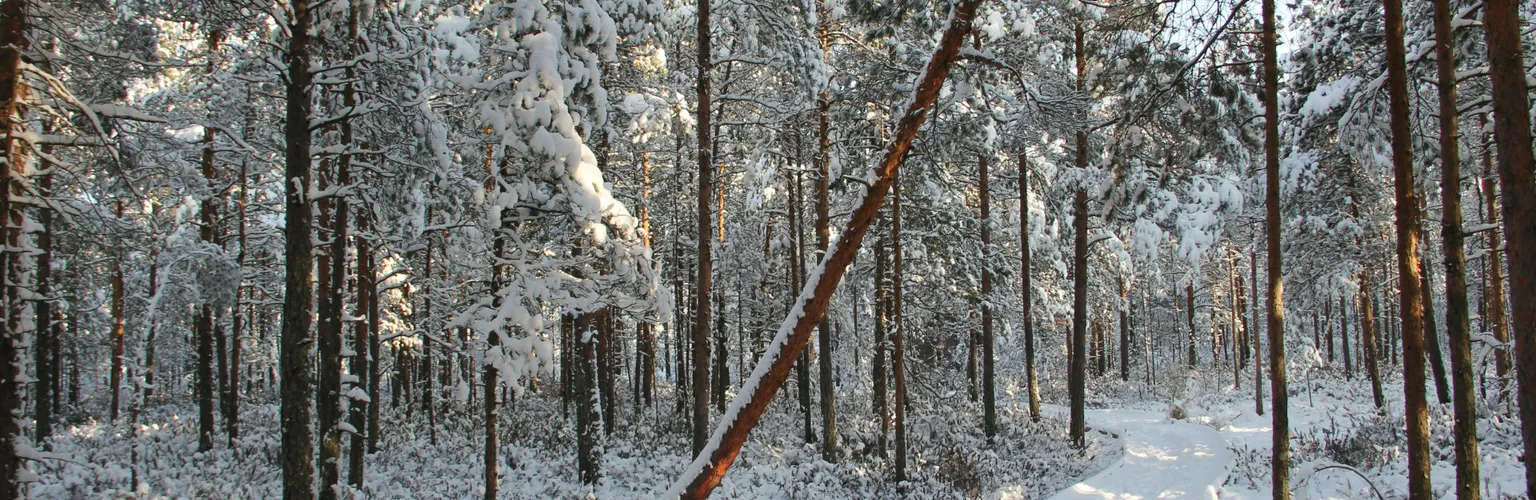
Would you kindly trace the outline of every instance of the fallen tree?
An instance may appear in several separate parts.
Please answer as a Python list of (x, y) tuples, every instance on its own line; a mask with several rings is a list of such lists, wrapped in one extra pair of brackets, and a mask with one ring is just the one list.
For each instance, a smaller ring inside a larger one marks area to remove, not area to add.
[(945, 81), (966, 36), (971, 31), (973, 18), (982, 0), (962, 0), (951, 9), (947, 28), (915, 87), (911, 98), (880, 163), (876, 166), (875, 177), (835, 245), (824, 256), (803, 287), (796, 302), (759, 360), (750, 378), (745, 381), (705, 445), (667, 493), (666, 498), (703, 499), (716, 488), (738, 455), (747, 438), (786, 379), (796, 360), (806, 347), (813, 330), (824, 316), (832, 295), (892, 187), (893, 179)]

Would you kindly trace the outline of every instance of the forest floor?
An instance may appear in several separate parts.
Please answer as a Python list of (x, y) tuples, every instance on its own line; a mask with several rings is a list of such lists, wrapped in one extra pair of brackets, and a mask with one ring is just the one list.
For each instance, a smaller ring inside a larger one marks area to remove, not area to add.
[[(843, 449), (837, 464), (821, 460), (819, 446), (804, 443), (802, 418), (791, 389), (769, 411), (716, 494), (717, 498), (932, 498), (1071, 499), (1192, 498), (1241, 499), (1270, 497), (1270, 416), (1254, 413), (1251, 379), (1234, 389), (1229, 373), (1179, 373), (1167, 368), (1153, 387), (1108, 377), (1090, 383), (1088, 447), (1079, 451), (1068, 446), (1064, 407), (1046, 404), (1041, 422), (1031, 422), (1019, 393), (1009, 389), (999, 401), (1000, 436), (990, 445), (980, 433), (980, 407), (958, 391), (919, 390), (909, 414), (910, 481), (891, 483), (891, 462), (875, 454), (879, 422), (869, 404), (867, 388), (850, 387), (840, 395), (839, 418)], [(271, 498), (279, 495), (277, 405), (259, 392), (242, 408), (242, 435), (231, 445), (221, 433), (212, 452), (196, 453), (196, 407), (176, 402), (151, 405), (140, 417), (136, 436), (126, 424), (108, 425), (80, 412), (67, 414), (44, 460), (30, 465), (40, 480), (31, 486), (31, 498)], [(501, 498), (650, 498), (663, 492), (688, 459), (686, 432), (670, 392), (659, 397), (653, 410), (621, 409), (620, 426), (607, 438), (602, 481), (591, 487), (576, 481), (573, 423), (563, 416), (559, 398), (547, 393), (522, 397), (503, 416)], [(1406, 485), (1400, 377), (1383, 384), (1388, 410), (1385, 417), (1374, 410), (1368, 381), (1293, 377), (1289, 413), (1293, 430), (1293, 488), (1301, 498), (1376, 498), (1403, 498)], [(343, 498), (478, 498), (481, 494), (483, 428), (478, 409), (451, 399), (441, 402), (433, 427), (424, 411), (385, 407), (381, 451), (368, 456), (363, 488), (342, 487)], [(1504, 405), (1479, 411), (1484, 498), (1522, 498), (1524, 486), (1518, 422)], [(1437, 497), (1454, 498), (1449, 405), (1431, 405), (1433, 481)], [(1045, 384), (1047, 402), (1065, 400), (1058, 384)], [(964, 379), (929, 381), (930, 387), (964, 387)], [(102, 402), (91, 398), (80, 405), (100, 414)]]
[[(1065, 421), (1047, 418), (1031, 423), (1026, 409), (1006, 403), (999, 408), (1000, 434), (992, 445), (981, 434), (979, 405), (965, 401), (964, 394), (924, 394), (909, 416), (909, 481), (892, 483), (891, 462), (874, 454), (879, 422), (869, 406), (867, 393), (842, 395), (839, 420), (844, 449), (837, 464), (820, 459), (820, 446), (804, 443), (802, 420), (791, 389), (765, 417), (714, 497), (719, 498), (1042, 498), (1102, 468), (1121, 455), (1120, 441), (1106, 434), (1091, 432), (1084, 451), (1068, 446)], [(197, 453), (196, 406), (182, 403), (152, 405), (140, 415), (137, 438), (126, 424), (110, 425), (80, 413), (69, 417), (51, 441), (50, 458), (31, 465), (40, 480), (31, 486), (31, 498), (277, 498), (282, 483), (278, 463), (277, 405), (259, 394), (241, 410), (242, 434), (231, 447), (221, 431), (211, 452)], [(563, 417), (559, 399), (550, 394), (524, 396), (503, 414), (500, 498), (652, 498), (663, 492), (689, 459), (687, 433), (670, 394), (658, 398), (656, 410), (623, 409), (620, 427), (607, 438), (602, 480), (593, 487), (577, 482), (574, 423)], [(382, 451), (368, 456), (363, 488), (342, 487), (342, 498), (478, 498), (483, 495), (483, 429), (478, 409), (450, 400), (442, 403), (434, 436), (420, 407), (407, 415), (403, 406), (384, 410)], [(99, 412), (100, 401), (90, 400), (81, 404)], [(345, 484), (348, 472), (343, 462), (340, 473)]]

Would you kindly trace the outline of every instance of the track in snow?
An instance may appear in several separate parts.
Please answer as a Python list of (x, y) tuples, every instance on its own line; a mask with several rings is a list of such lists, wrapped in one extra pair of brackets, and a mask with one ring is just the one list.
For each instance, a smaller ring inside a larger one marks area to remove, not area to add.
[[(1104, 470), (1052, 496), (1052, 500), (1098, 499), (1171, 499), (1175, 498), (1216, 499), (1228, 474), (1228, 468), (1234, 459), (1226, 438), (1218, 431), (1208, 426), (1180, 421), (1170, 421), (1165, 414), (1137, 410), (1117, 409), (1087, 410), (1085, 417), (1090, 428), (1118, 434), (1124, 446), (1124, 456)], [(1048, 404), (1048, 411), (1065, 416), (1067, 408)]]

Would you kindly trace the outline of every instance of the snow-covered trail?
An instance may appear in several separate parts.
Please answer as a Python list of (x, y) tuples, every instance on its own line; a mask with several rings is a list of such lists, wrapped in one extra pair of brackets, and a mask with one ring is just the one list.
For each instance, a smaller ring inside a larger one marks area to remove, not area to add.
[[(1224, 435), (1209, 426), (1181, 421), (1170, 421), (1164, 413), (1124, 409), (1087, 410), (1085, 415), (1090, 428), (1119, 434), (1124, 446), (1124, 456), (1104, 470), (1052, 496), (1052, 500), (1105, 499), (1218, 498), (1234, 458)], [(1044, 409), (1065, 419), (1068, 408), (1047, 404)]]

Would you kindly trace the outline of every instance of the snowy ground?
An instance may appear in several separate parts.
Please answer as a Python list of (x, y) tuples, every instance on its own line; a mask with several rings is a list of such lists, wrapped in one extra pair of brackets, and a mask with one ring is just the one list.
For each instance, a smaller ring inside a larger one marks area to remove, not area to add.
[[(1228, 371), (1186, 374), (1169, 368), (1151, 388), (1109, 377), (1091, 382), (1088, 449), (1079, 452), (1067, 446), (1064, 407), (1046, 404), (1042, 422), (1031, 423), (1017, 393), (1009, 391), (999, 403), (1002, 431), (995, 445), (981, 437), (979, 407), (953, 392), (916, 391), (909, 425), (911, 481), (894, 485), (888, 464), (874, 455), (876, 421), (866, 395), (853, 390), (839, 399), (844, 454), (836, 465), (820, 460), (818, 446), (803, 444), (800, 414), (789, 394), (776, 402), (720, 488), (716, 498), (872, 498), (1121, 499), (1186, 498), (1245, 499), (1270, 497), (1270, 417), (1254, 413), (1251, 379), (1233, 389)], [(231, 448), (221, 439), (213, 452), (196, 454), (194, 407), (158, 405), (145, 412), (136, 440), (125, 425), (109, 426), (75, 414), (52, 443), (52, 459), (32, 465), (41, 480), (30, 491), (33, 498), (270, 498), (278, 495), (276, 404), (258, 402), (244, 407), (245, 434)], [(576, 482), (573, 425), (562, 417), (558, 399), (545, 396), (526, 397), (504, 415), (502, 498), (649, 498), (661, 493), (685, 463), (685, 432), (670, 395), (661, 396), (656, 410), (627, 415), (606, 446), (603, 482), (589, 488)], [(1374, 411), (1368, 381), (1293, 377), (1290, 417), (1293, 428), (1293, 486), (1299, 498), (1330, 499), (1375, 498), (1404, 498), (1406, 486), (1400, 378), (1389, 378), (1384, 390), (1389, 404), (1386, 417)], [(476, 412), (449, 402), (439, 417), (435, 445), (421, 410), (408, 417), (400, 410), (386, 410), (384, 451), (368, 457), (365, 486), (344, 496), (376, 498), (476, 498), (480, 496), (482, 426)], [(1519, 423), (1506, 406), (1481, 408), (1479, 424), (1484, 498), (1524, 498)], [(1449, 405), (1431, 405), (1433, 481), (1438, 497), (1454, 498)], [(1047, 401), (1063, 399), (1057, 383), (1046, 386)], [(934, 380), (932, 387), (963, 387), (964, 380)], [(1185, 412), (1185, 419), (1172, 418), (1174, 403)], [(139, 461), (131, 460), (130, 443), (139, 448)]]
[[(1087, 411), (1088, 425), (1118, 434), (1125, 448), (1125, 456), (1103, 471), (1060, 492), (1053, 499), (1144, 499), (1163, 498), (1266, 499), (1271, 497), (1272, 416), (1255, 413), (1251, 379), (1235, 390), (1225, 374), (1204, 373), (1182, 380), (1186, 386), (1163, 397), (1148, 393), (1142, 400), (1123, 394), (1125, 408)], [(1382, 387), (1388, 405), (1385, 417), (1374, 408), (1369, 382), (1357, 377), (1353, 380), (1292, 380), (1289, 416), (1292, 429), (1292, 491), (1298, 499), (1405, 498), (1407, 485), (1401, 378), (1389, 378)], [(1524, 467), (1520, 460), (1519, 424), (1508, 407), (1480, 408), (1479, 431), (1483, 498), (1525, 498)], [(1437, 498), (1455, 498), (1450, 406), (1434, 404), (1431, 395), (1432, 455), (1436, 461), (1431, 476)], [(1172, 419), (1170, 399), (1187, 413), (1185, 419)], [(1066, 415), (1064, 407), (1048, 407), (1051, 413)]]
[[(911, 481), (897, 485), (889, 481), (891, 469), (873, 454), (875, 420), (865, 397), (849, 395), (840, 411), (845, 456), (836, 465), (819, 459), (819, 447), (803, 444), (800, 415), (792, 398), (780, 397), (717, 492), (715, 498), (1042, 498), (1106, 466), (1120, 456), (1120, 441), (1101, 433), (1091, 433), (1087, 450), (1079, 452), (1068, 447), (1064, 422), (1048, 418), (1034, 424), (1017, 405), (1005, 404), (1000, 410), (1002, 429), (997, 443), (989, 446), (981, 435), (979, 406), (951, 395), (930, 395), (915, 403), (909, 426)], [(276, 405), (268, 402), (245, 405), (242, 416), (246, 431), (232, 448), (221, 437), (212, 453), (196, 453), (195, 406), (167, 405), (151, 407), (141, 419), (140, 438), (132, 438), (126, 425), (111, 426), (77, 416), (52, 442), (54, 459), (32, 465), (41, 480), (30, 489), (32, 498), (275, 498), (280, 494), (280, 475), (277, 464)], [(625, 418), (635, 423), (616, 431), (608, 441), (602, 482), (592, 489), (576, 482), (573, 425), (561, 417), (558, 398), (526, 397), (506, 413), (501, 485), (503, 498), (650, 498), (662, 492), (684, 464), (687, 438), (670, 396), (659, 399), (659, 410)], [(346, 490), (343, 497), (390, 498), (477, 498), (482, 494), (481, 427), (478, 417), (453, 403), (439, 419), (434, 445), (420, 409), (409, 418), (386, 409), (384, 450), (367, 458), (365, 486), (360, 491)], [(132, 461), (130, 444), (139, 447), (139, 461)]]

